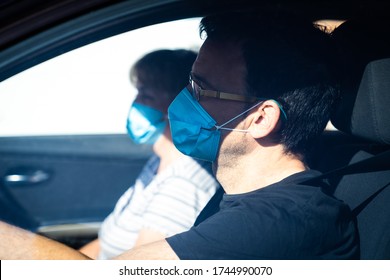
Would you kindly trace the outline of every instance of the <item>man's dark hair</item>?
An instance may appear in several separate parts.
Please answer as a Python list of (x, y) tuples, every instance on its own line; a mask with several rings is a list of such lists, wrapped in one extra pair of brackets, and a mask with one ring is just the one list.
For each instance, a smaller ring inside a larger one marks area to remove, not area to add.
[(296, 17), (288, 16), (284, 14), (273, 15), (254, 12), (233, 12), (217, 15), (208, 16), (202, 19), (200, 27), (201, 36), (205, 33), (208, 39), (220, 41), (234, 41), (240, 44), (247, 67), (246, 86), (248, 91), (243, 94), (273, 99), (281, 104), (287, 116), (287, 120), (284, 120), (280, 129), (274, 136), (275, 141), (284, 145), (286, 153), (291, 153), (299, 156), (303, 159), (312, 142), (321, 134), (327, 124), (332, 106), (337, 97), (337, 91), (332, 73), (333, 47), (330, 36), (314, 26), (312, 22)]
[(144, 84), (152, 87), (158, 90), (162, 90), (169, 94), (168, 98), (171, 102), (183, 88), (188, 84), (189, 76), (192, 66), (198, 53), (190, 50), (180, 49), (173, 50), (163, 49), (148, 53), (137, 61), (130, 70), (130, 80), (134, 85), (138, 79)]

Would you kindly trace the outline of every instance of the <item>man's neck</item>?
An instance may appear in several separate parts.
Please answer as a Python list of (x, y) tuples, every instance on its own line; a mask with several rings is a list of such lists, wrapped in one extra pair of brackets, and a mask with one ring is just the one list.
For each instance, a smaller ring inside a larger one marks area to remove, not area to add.
[(307, 168), (301, 160), (293, 156), (286, 156), (280, 148), (277, 147), (273, 149), (269, 149), (265, 152), (254, 151), (254, 152), (248, 155), (235, 159), (224, 166), (219, 166), (215, 169), (217, 178), (227, 194), (240, 194), (256, 190), (278, 182), (296, 173), (306, 170)]

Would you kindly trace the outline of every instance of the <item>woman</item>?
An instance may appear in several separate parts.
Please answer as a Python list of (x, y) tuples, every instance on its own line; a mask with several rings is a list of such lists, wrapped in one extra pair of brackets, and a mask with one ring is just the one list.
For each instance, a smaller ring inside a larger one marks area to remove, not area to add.
[(137, 96), (129, 111), (127, 123), (127, 130), (130, 137), (136, 144), (152, 144), (155, 155), (149, 159), (135, 183), (119, 200), (114, 210), (105, 220), (99, 233), (98, 239), (83, 247), (80, 251), (90, 257), (104, 259), (113, 257), (133, 247), (159, 240), (189, 229), (193, 224), (197, 216), (215, 192), (219, 186), (211, 173), (209, 163), (198, 161), (179, 152), (173, 144), (167, 117), (167, 108), (176, 96), (188, 83), (188, 77), (197, 53), (186, 50), (159, 50), (147, 54), (134, 64), (130, 72), (130, 79), (132, 83), (138, 90)]

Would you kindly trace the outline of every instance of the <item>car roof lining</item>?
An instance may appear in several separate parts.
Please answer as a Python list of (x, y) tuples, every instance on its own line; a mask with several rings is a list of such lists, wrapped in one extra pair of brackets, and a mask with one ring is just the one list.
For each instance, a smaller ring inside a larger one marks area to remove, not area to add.
[(190, 16), (203, 16), (207, 14), (228, 10), (248, 9), (251, 10), (255, 8), (265, 10), (284, 9), (299, 14), (309, 16), (313, 21), (321, 19), (343, 19), (372, 9), (383, 10), (383, 6), (389, 7), (389, 3), (384, 1), (372, 0), (371, 1), (361, 0), (354, 1), (348, 0), (309, 1), (289, 0), (281, 0), (277, 1), (271, 0), (243, 0), (239, 1), (231, 0), (220, 1), (204, 0), (134, 0), (130, 1), (118, 0), (91, 0), (87, 1), (69, 0), (58, 0), (40, 1), (20, 0), (16, 1), (8, 0), (0, 4), (0, 50), (8, 46), (45, 30), (59, 24), (83, 15), (95, 12), (101, 10), (107, 6), (116, 6), (120, 5), (126, 13), (133, 13), (132, 8), (136, 11), (141, 9), (145, 11), (150, 10), (157, 11), (166, 7), (170, 7), (170, 14), (178, 16), (184, 13)]

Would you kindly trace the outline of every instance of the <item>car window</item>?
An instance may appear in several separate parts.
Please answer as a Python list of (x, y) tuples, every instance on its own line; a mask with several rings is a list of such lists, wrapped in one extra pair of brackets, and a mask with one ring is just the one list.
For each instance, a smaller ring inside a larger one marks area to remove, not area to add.
[(129, 80), (129, 70), (132, 64), (145, 53), (162, 48), (186, 48), (198, 50), (201, 43), (198, 33), (199, 18), (195, 18), (154, 25), (122, 34), (91, 44), (64, 54), (27, 70), (0, 83), (0, 137), (28, 135), (106, 134), (125, 133), (126, 116), (131, 103), (135, 96), (136, 92)]

